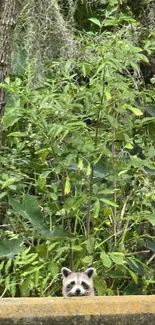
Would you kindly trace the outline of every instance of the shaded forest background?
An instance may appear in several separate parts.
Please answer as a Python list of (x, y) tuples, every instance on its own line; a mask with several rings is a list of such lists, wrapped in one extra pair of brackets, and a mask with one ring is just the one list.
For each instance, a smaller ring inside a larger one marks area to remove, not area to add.
[(95, 287), (99, 295), (155, 294), (155, 190), (154, 186), (155, 178), (155, 35), (155, 2), (150, 0), (131, 1), (127, 0), (62, 0), (58, 1), (44, 0), (2, 0), (0, 7), (0, 101), (1, 123), (0, 168), (0, 236), (0, 296), (61, 296), (61, 281), (60, 268), (66, 266), (75, 270), (83, 270), (91, 265), (96, 268)]

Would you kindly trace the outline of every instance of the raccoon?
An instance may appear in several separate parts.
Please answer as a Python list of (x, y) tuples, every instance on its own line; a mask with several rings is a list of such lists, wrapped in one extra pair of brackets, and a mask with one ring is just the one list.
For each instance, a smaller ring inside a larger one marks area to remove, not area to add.
[(94, 273), (94, 268), (88, 268), (86, 271), (82, 272), (73, 272), (69, 269), (65, 267), (64, 266), (61, 270), (61, 272), (63, 276), (63, 283), (62, 292), (64, 297), (86, 296), (93, 296), (96, 294), (94, 293), (93, 280), (92, 280)]

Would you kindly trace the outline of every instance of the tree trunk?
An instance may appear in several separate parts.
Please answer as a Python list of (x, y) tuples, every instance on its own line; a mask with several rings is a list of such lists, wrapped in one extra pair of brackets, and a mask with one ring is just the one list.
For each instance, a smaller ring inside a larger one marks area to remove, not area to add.
[[(13, 41), (13, 36), (15, 25), (17, 14), (18, 0), (0, 0), (0, 83), (3, 83), (9, 72), (11, 57)], [(5, 90), (2, 88), (0, 88), (0, 118), (1, 118), (4, 112), (5, 104)], [(1, 125), (0, 128), (1, 134), (1, 129)]]

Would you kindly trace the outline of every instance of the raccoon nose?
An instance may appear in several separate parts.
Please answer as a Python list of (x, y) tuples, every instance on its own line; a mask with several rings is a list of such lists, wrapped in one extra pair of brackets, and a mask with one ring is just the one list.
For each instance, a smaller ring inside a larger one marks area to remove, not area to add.
[(78, 287), (76, 290), (76, 294), (80, 294), (81, 291)]

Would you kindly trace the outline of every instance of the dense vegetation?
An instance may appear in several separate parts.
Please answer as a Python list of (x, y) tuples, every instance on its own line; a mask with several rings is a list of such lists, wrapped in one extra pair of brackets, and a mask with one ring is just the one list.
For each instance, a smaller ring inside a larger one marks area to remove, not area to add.
[(0, 242), (0, 295), (5, 296), (26, 296), (61, 295), (61, 281), (60, 270), (63, 265), (75, 270), (84, 269), (91, 265), (96, 268), (95, 286), (99, 295), (153, 294), (155, 282), (154, 272), (155, 268), (155, 192), (154, 188), (155, 174), (154, 154), (155, 136), (155, 79), (154, 75), (155, 67), (154, 59), (155, 49), (155, 24), (152, 18), (155, 8), (154, 2), (148, 0), (138, 1), (133, 6), (133, 1), (81, 1), (59, 1), (53, 6), (46, 0), (44, 5), (38, 0), (37, 9), (34, 1), (24, 0), (15, 31), (12, 67), (9, 75), (1, 85), (7, 92), (5, 111), (2, 119), (3, 129), (0, 157), (0, 209), (0, 233), (2, 238)]

